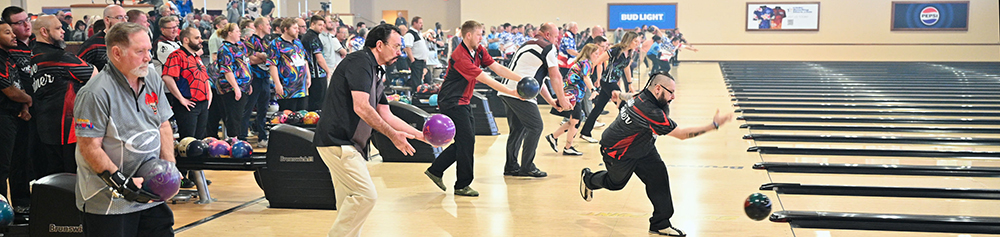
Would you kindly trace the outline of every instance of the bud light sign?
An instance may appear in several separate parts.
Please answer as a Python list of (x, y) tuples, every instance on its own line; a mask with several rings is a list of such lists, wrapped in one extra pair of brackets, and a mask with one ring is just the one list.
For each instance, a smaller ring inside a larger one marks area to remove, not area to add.
[(620, 28), (628, 30), (645, 25), (650, 26), (655, 26), (661, 29), (672, 29), (676, 28), (676, 4), (608, 4), (608, 29), (613, 31), (615, 29)]
[(924, 2), (920, 3), (908, 2), (893, 2), (892, 25), (892, 30), (967, 30), (968, 20), (969, 2)]

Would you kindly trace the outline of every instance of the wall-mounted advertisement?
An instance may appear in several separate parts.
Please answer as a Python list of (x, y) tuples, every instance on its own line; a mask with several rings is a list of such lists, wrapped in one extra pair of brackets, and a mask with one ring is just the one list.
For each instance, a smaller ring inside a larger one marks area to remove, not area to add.
[(674, 3), (664, 3), (662, 4), (608, 4), (608, 29), (615, 29), (619, 28), (626, 29), (634, 29), (643, 25), (652, 26), (656, 26), (660, 29), (674, 29), (677, 25), (677, 5)]
[(968, 0), (963, 2), (893, 2), (891, 30), (896, 31), (959, 31), (968, 31), (968, 26), (969, 4)]
[(746, 16), (746, 31), (819, 31), (819, 24), (820, 2), (797, 2), (793, 3), (771, 2), (748, 2)]

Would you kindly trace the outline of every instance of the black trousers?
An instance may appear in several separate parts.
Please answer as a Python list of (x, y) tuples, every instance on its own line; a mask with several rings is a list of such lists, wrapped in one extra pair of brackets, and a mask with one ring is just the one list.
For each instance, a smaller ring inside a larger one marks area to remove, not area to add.
[[(7, 192), (7, 182), (9, 178), (10, 190), (10, 200), (13, 207), (30, 207), (30, 181), (36, 178), (35, 175), (33, 161), (34, 147), (33, 143), (36, 138), (33, 127), (34, 123), (25, 121), (21, 119), (12, 111), (0, 112), (0, 154), (0, 172), (2, 172), (0, 182), (0, 192), (6, 196)], [(3, 153), (8, 150), (10, 153)]]
[[(18, 120), (22, 121), (13, 111), (9, 112), (3, 109), (0, 109), (0, 193), (5, 199), (7, 196), (7, 180), (10, 178), (12, 169), (12, 163), (15, 146), (15, 141), (17, 140)], [(25, 154), (18, 154), (19, 156)]]
[(432, 163), (428, 170), (432, 174), (441, 177), (444, 171), (453, 164), (456, 164), (456, 169), (457, 180), (454, 186), (456, 190), (464, 188), (470, 185), (474, 177), (473, 170), (475, 139), (474, 120), (471, 105), (459, 105), (453, 107), (441, 110), (441, 113), (451, 118), (455, 124), (456, 132), (454, 139), (455, 143), (446, 148)]
[(589, 180), (584, 180), (587, 187), (595, 190), (603, 188), (614, 191), (623, 189), (634, 173), (645, 184), (645, 188), (647, 195), (653, 206), (654, 210), (650, 219), (650, 225), (649, 230), (659, 230), (672, 226), (669, 220), (674, 213), (668, 175), (666, 167), (657, 151), (654, 148), (650, 153), (642, 157), (630, 158), (619, 160), (605, 154), (602, 154), (607, 170), (599, 171), (593, 174)]
[(202, 139), (206, 137), (207, 126), (209, 115), (208, 101), (195, 102), (195, 106), (189, 110), (184, 106), (179, 104), (179, 101), (172, 97), (168, 97), (172, 104), (176, 104), (172, 109), (174, 113), (174, 119), (176, 120), (177, 124), (178, 133), (181, 138), (190, 137), (198, 139)]
[(173, 211), (164, 203), (142, 211), (133, 213), (117, 215), (102, 215), (86, 213), (81, 213), (84, 230), (84, 235), (88, 237), (136, 237), (140, 236), (145, 237), (168, 237), (175, 236), (172, 227), (174, 223)]
[(662, 70), (661, 62), (662, 62), (657, 55), (653, 55), (647, 54), (646, 55), (647, 60), (653, 65), (650, 67), (648, 66), (649, 64), (646, 66), (650, 68), (649, 72), (656, 72)]
[[(508, 171), (519, 170), (519, 173), (526, 174), (536, 169), (533, 163), (541, 134), (544, 125), (537, 105), (531, 102), (504, 96), (499, 96), (501, 100), (505, 105), (508, 124), (510, 129), (510, 134), (506, 146), (506, 161), (504, 171)], [(523, 152), (521, 155), (521, 164), (519, 165), (517, 160), (519, 151), (521, 150), (523, 143)]]
[(325, 98), (325, 94), (328, 85), (326, 77), (316, 78), (318, 77), (313, 77), (311, 83), (312, 86), (308, 89), (309, 93), (308, 100), (307, 110), (312, 111), (318, 110), (322, 109), (322, 103)]
[(227, 112), (224, 104), (221, 100), (222, 95), (218, 93), (216, 89), (212, 89), (213, 96), (213, 100), (209, 108), (208, 116), (208, 120), (206, 124), (206, 137), (223, 138), (219, 135), (219, 131), (220, 123), (224, 117)]
[[(267, 140), (268, 132), (265, 125), (267, 113), (270, 104), (269, 103), (271, 96), (269, 85), (269, 78), (254, 78), (251, 85), (253, 88), (253, 94), (247, 96), (247, 104), (244, 110), (244, 117), (247, 121), (245, 126), (249, 129), (258, 132), (258, 139), (263, 140)], [(248, 122), (254, 108), (256, 108), (258, 112), (253, 123)]]
[(600, 91), (599, 93), (593, 102), (594, 106), (592, 110), (587, 117), (582, 129), (580, 131), (580, 135), (592, 137), (592, 131), (598, 117), (604, 109), (604, 108), (610, 100), (611, 98), (612, 91), (620, 89), (617, 83), (608, 83), (601, 81)]
[(226, 135), (232, 137), (236, 137), (240, 140), (246, 141), (247, 133), (246, 122), (243, 117), (243, 112), (247, 102), (247, 96), (246, 92), (241, 92), (242, 96), (240, 100), (236, 100), (235, 95), (235, 91), (231, 91), (222, 95), (220, 101), (224, 105), (226, 113), (224, 122), (226, 129)]
[(425, 82), (423, 74), (423, 71), (426, 67), (426, 60), (414, 60), (409, 66), (411, 71), (410, 78), (407, 82), (407, 86), (408, 86), (416, 90), (418, 86)]
[(49, 144), (36, 140), (34, 144), (35, 148), (34, 159), (35, 173), (39, 178), (58, 173), (76, 173), (76, 168), (77, 170), (75, 155), (76, 143), (62, 145), (60, 144)]
[(281, 99), (277, 100), (280, 110), (289, 110), (294, 111), (303, 110), (307, 109), (307, 101), (309, 97), (300, 97), (302, 98), (297, 98)]

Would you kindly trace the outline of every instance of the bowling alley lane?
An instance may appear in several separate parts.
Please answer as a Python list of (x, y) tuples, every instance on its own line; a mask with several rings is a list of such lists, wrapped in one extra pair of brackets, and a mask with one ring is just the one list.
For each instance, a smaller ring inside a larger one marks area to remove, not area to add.
[(1000, 237), (1000, 235), (976, 234), (946, 233), (911, 232), (879, 231), (846, 230), (829, 229), (794, 228), (793, 231), (796, 237)]
[(991, 160), (985, 159), (970, 159), (948, 158), (925, 158), (903, 157), (865, 156), (844, 156), (822, 155), (809, 156), (805, 155), (772, 155), (763, 155), (763, 161), (768, 162), (783, 162), (806, 163), (854, 164), (879, 164), (902, 165), (942, 166), (965, 166), (988, 167), (1000, 167), (1000, 160), (996, 159)]

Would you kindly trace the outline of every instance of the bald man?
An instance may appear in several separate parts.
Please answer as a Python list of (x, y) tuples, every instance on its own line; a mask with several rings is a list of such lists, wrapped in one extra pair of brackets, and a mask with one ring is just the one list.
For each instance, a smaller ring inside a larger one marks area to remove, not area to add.
[[(98, 33), (84, 42), (78, 55), (81, 58), (85, 61), (95, 66), (98, 70), (102, 70), (107, 62), (105, 39), (106, 30)], [(116, 5), (108, 5), (103, 12), (103, 20), (107, 29), (111, 28), (116, 24), (129, 21), (126, 10), (120, 6)]]
[(558, 43), (559, 45), (558, 58), (560, 61), (559, 65), (561, 74), (565, 77), (569, 71), (571, 62), (578, 56), (576, 39), (576, 35), (579, 31), (577, 22), (569, 22), (566, 29), (564, 34)]
[(585, 41), (583, 45), (594, 43), (594, 38), (598, 36), (605, 36), (605, 30), (601, 25), (597, 25), (591, 28), (591, 33)]
[(63, 111), (73, 111), (74, 104), (65, 102), (74, 100), (78, 90), (97, 72), (95, 68), (76, 55), (65, 51), (64, 32), (57, 17), (52, 15), (38, 17), (33, 26), (33, 32), (36, 37), (36, 41), (32, 48), (31, 64), (34, 71), (32, 75), (34, 92), (33, 117), (37, 124), (36, 152), (41, 154), (34, 154), (35, 160), (35, 171), (38, 178), (57, 173), (76, 173), (75, 157), (76, 141), (74, 121), (73, 115)]

